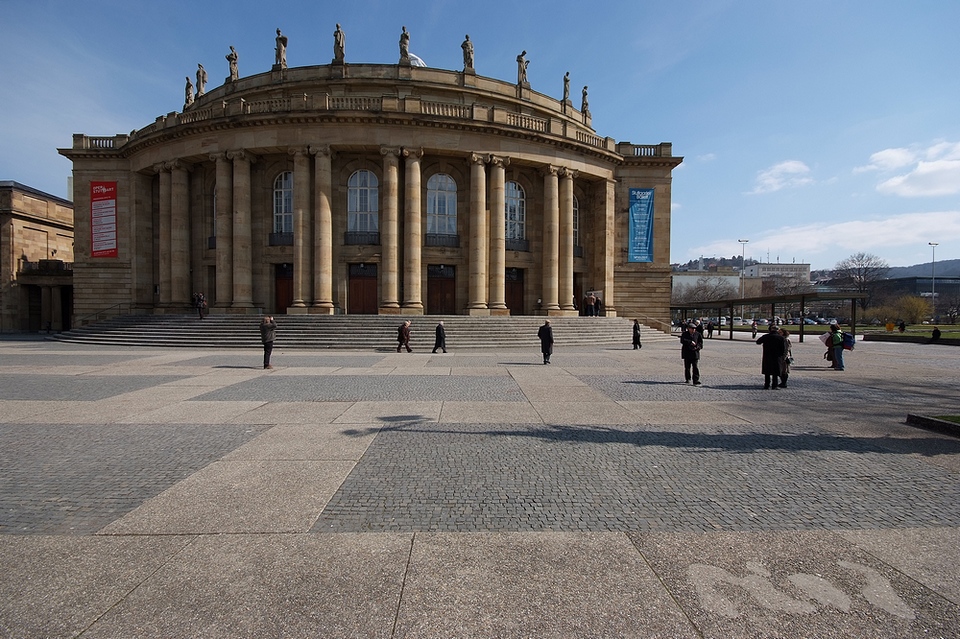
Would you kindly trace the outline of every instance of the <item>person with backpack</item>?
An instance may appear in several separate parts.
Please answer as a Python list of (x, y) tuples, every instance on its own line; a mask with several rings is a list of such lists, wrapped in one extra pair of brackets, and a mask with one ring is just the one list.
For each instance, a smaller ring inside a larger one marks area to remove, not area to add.
[(828, 347), (832, 348), (833, 356), (833, 362), (831, 368), (841, 371), (844, 371), (843, 350), (843, 335), (838, 324), (831, 324), (830, 329)]

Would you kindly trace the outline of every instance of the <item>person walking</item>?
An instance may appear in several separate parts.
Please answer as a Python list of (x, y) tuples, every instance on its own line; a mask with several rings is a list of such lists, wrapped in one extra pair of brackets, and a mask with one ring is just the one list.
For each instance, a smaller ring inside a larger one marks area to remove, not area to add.
[(397, 353), (401, 352), (401, 349), (405, 347), (408, 353), (413, 351), (410, 347), (411, 333), (411, 320), (406, 320), (399, 326), (397, 340), (398, 340)]
[(707, 324), (706, 331), (707, 329), (707, 337), (712, 339), (715, 328), (715, 324), (711, 319)]
[(761, 372), (764, 376), (764, 389), (778, 389), (780, 385), (781, 365), (781, 359), (786, 351), (784, 339), (781, 335), (778, 326), (771, 324), (768, 332), (755, 341), (762, 346)]
[(697, 332), (695, 323), (691, 322), (687, 324), (687, 330), (680, 335), (681, 347), (681, 354), (684, 364), (685, 383), (690, 383), (692, 378), (693, 385), (700, 385), (700, 373), (698, 364), (700, 356), (700, 352), (703, 347), (703, 339), (701, 334)]
[(637, 350), (642, 348), (641, 337), (641, 330), (639, 321), (635, 318), (633, 325), (632, 332), (633, 330), (633, 349)]
[(445, 329), (442, 319), (436, 327), (435, 334), (435, 342), (432, 353), (436, 353), (438, 348), (442, 349), (442, 353), (447, 353), (445, 338)]
[(554, 338), (551, 323), (549, 319), (546, 319), (538, 331), (538, 337), (541, 343), (541, 351), (543, 355), (543, 364), (545, 365), (550, 364), (550, 357), (553, 352)]
[(790, 367), (792, 363), (792, 345), (789, 337), (791, 332), (785, 328), (781, 328), (780, 333), (784, 339), (785, 349), (784, 355), (781, 359), (781, 373), (780, 378), (781, 382), (780, 386), (784, 389), (787, 385), (787, 381), (790, 373)]
[(277, 324), (272, 316), (267, 315), (263, 317), (259, 328), (264, 351), (263, 360), (263, 369), (274, 369), (270, 362), (272, 352), (276, 336)]
[(755, 318), (752, 322), (751, 326), (752, 332), (752, 339), (756, 339), (758, 330), (758, 323), (756, 319)]
[(833, 350), (833, 362), (831, 368), (841, 371), (844, 371), (843, 350), (843, 336), (838, 324), (833, 324), (830, 326), (829, 341), (828, 346)]

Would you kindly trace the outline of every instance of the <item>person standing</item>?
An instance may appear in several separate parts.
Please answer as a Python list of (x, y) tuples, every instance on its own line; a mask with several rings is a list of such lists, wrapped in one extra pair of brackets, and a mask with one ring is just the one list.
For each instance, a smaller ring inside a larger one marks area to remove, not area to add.
[(442, 353), (447, 353), (445, 339), (445, 329), (442, 319), (438, 324), (435, 331), (435, 342), (432, 353), (436, 353), (438, 348), (442, 349)]
[(785, 388), (787, 386), (787, 382), (790, 372), (790, 366), (792, 363), (792, 345), (790, 339), (789, 340), (790, 331), (781, 327), (780, 334), (784, 338), (785, 350), (784, 356), (781, 359), (781, 373), (780, 377), (781, 381), (781, 388)]
[(780, 385), (781, 365), (781, 359), (784, 355), (786, 350), (784, 338), (780, 334), (778, 327), (771, 323), (768, 333), (756, 340), (757, 344), (762, 346), (761, 372), (764, 376), (764, 389), (770, 389), (772, 376), (772, 389), (778, 389)]
[(272, 352), (276, 336), (277, 324), (272, 316), (265, 315), (262, 320), (260, 326), (261, 339), (263, 344), (264, 353), (263, 358), (263, 369), (274, 369), (270, 362)]
[(633, 326), (633, 349), (636, 350), (642, 348), (641, 337), (641, 330), (639, 321), (635, 318)]
[(752, 339), (756, 339), (757, 334), (758, 330), (758, 323), (756, 319), (754, 319), (751, 324), (752, 335)]
[(687, 330), (680, 335), (681, 347), (681, 356), (684, 362), (685, 383), (690, 383), (692, 378), (693, 385), (700, 385), (700, 373), (698, 364), (700, 356), (700, 352), (703, 347), (703, 339), (701, 334), (697, 332), (695, 324), (691, 322), (687, 324)]
[(592, 292), (587, 295), (585, 305), (585, 312), (586, 316), (593, 316), (597, 299), (595, 295)]
[(207, 303), (204, 294), (201, 292), (196, 294), (196, 298), (195, 303), (198, 313), (199, 319), (203, 320), (204, 316), (205, 308), (207, 307)]
[(829, 345), (832, 349), (834, 358), (831, 368), (841, 371), (844, 371), (843, 352), (843, 336), (838, 324), (833, 324), (830, 326), (829, 341)]
[(411, 320), (405, 320), (398, 329), (398, 342), (397, 353), (401, 352), (401, 349), (405, 347), (408, 353), (413, 351), (410, 347), (411, 333)]
[(712, 339), (715, 327), (713, 320), (709, 320), (707, 324), (706, 331), (707, 329), (707, 337)]
[(549, 319), (546, 319), (538, 331), (538, 337), (541, 343), (541, 351), (543, 355), (543, 364), (545, 365), (550, 363), (550, 357), (553, 352), (554, 338), (551, 323)]

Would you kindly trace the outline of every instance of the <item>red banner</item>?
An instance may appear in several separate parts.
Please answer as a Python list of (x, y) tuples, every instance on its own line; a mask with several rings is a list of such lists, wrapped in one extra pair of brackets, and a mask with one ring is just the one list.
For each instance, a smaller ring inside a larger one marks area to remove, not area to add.
[(117, 182), (91, 182), (91, 257), (98, 258), (118, 258), (117, 237)]

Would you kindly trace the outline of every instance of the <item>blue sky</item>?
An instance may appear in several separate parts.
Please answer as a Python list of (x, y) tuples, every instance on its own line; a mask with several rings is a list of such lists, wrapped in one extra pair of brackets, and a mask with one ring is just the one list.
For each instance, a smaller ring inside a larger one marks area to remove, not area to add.
[(225, 57), (231, 44), (238, 50), (241, 77), (270, 70), (276, 27), (289, 37), (289, 66), (325, 65), (332, 57), (332, 34), (338, 21), (346, 33), (346, 62), (396, 63), (401, 25), (411, 33), (410, 50), (434, 67), (458, 70), (463, 66), (460, 44), (467, 33), (475, 43), (478, 74), (515, 82), (517, 53), (527, 50), (532, 90), (560, 98), (564, 73), (570, 71), (573, 97), (588, 84), (593, 124), (599, 135), (640, 144), (667, 142), (686, 160), (674, 173), (671, 261), (741, 254), (738, 239), (747, 239), (746, 256), (765, 261), (806, 262), (823, 269), (860, 250), (876, 254), (895, 266), (930, 262), (935, 241), (937, 261), (960, 258), (960, 1), (922, 0), (908, 3), (884, 0), (808, 1), (744, 0), (442, 1), (274, 1), (0, 0), (0, 179), (11, 179), (63, 197), (71, 166), (55, 149), (70, 146), (72, 134), (111, 135), (145, 127), (161, 114), (182, 109), (184, 78), (203, 63), (213, 88), (229, 74)]

